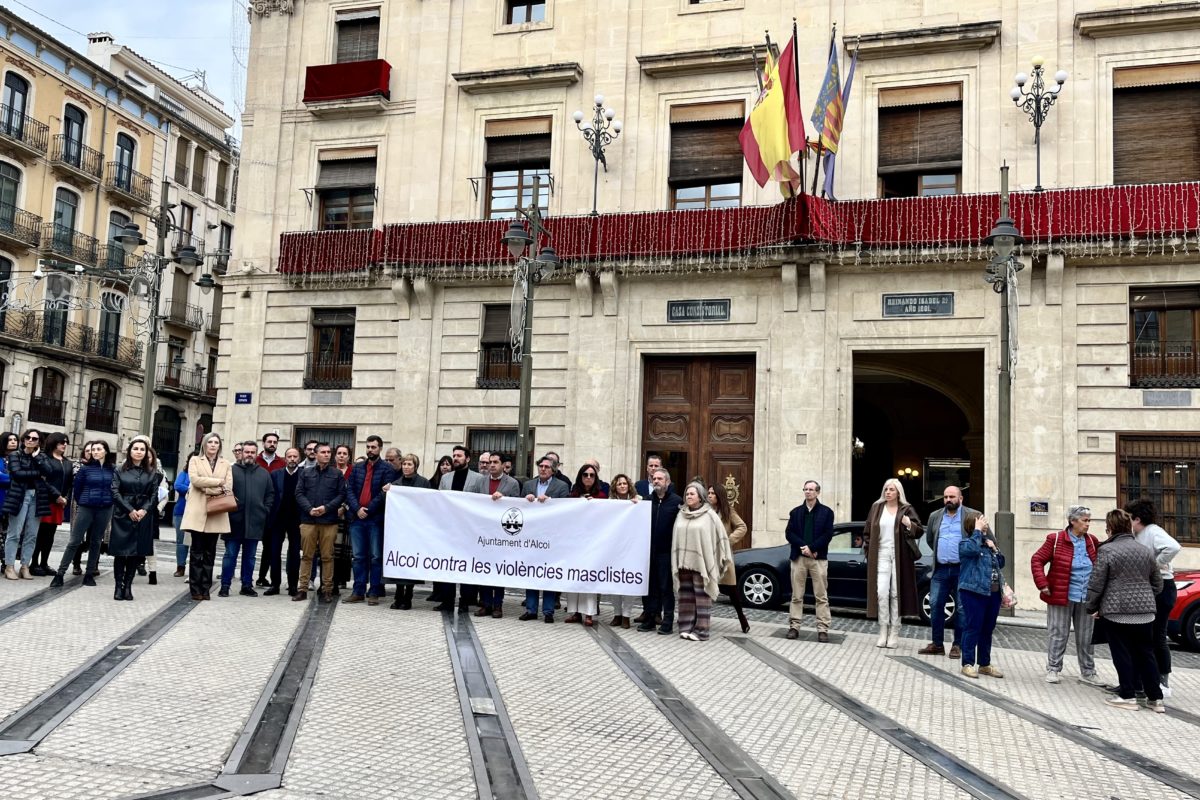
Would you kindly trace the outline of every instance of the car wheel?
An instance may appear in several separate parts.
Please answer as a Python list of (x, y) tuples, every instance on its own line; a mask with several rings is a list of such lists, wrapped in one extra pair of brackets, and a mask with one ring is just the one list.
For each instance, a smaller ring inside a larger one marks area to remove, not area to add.
[(741, 584), (743, 599), (746, 605), (755, 608), (766, 608), (775, 604), (780, 594), (780, 590), (778, 578), (772, 570), (762, 567), (753, 567), (742, 573)]
[[(926, 587), (921, 599), (920, 612), (921, 621), (927, 625), (931, 625), (931, 617), (932, 601), (930, 588)], [(947, 625), (953, 625), (955, 615), (957, 610), (955, 600), (952, 594), (947, 597), (945, 608), (945, 621)]]
[(1186, 614), (1181, 630), (1184, 642), (1188, 648), (1194, 651), (1200, 651), (1200, 605), (1194, 605), (1192, 609)]

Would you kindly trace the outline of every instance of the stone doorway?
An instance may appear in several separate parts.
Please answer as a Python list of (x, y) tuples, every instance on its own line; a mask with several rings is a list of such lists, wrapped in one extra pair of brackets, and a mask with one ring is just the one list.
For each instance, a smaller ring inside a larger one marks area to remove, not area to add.
[(646, 357), (644, 363), (642, 431), (642, 464), (647, 453), (656, 452), (661, 456), (679, 493), (694, 476), (722, 488), (736, 511), (748, 525), (751, 533), (739, 545), (748, 548), (753, 532), (753, 466), (755, 398), (755, 358), (752, 354), (731, 356)]

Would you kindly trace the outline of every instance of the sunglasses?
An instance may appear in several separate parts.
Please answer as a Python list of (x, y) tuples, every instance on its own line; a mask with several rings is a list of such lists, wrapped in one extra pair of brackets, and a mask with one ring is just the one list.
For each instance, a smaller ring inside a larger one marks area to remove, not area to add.
[(23, 438), (27, 441), (39, 441), (40, 439), (38, 436), (34, 435), (28, 435)]
[(583, 477), (597, 477), (597, 473), (593, 472), (586, 472), (582, 473)]

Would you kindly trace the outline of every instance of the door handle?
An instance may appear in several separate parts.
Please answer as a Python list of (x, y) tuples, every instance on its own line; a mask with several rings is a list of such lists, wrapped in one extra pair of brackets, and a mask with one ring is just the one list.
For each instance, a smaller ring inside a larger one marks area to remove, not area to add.
[(849, 566), (855, 567), (860, 565), (860, 562), (856, 560), (846, 562), (848, 567)]

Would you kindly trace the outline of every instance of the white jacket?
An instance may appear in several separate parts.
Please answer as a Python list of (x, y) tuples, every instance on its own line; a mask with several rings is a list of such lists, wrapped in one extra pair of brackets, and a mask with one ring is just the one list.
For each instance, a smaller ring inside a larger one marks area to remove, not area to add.
[(1171, 562), (1181, 549), (1181, 545), (1162, 528), (1156, 524), (1145, 525), (1141, 533), (1135, 533), (1134, 537), (1137, 542), (1150, 550), (1154, 555), (1162, 576), (1166, 580), (1172, 580), (1174, 576)]

